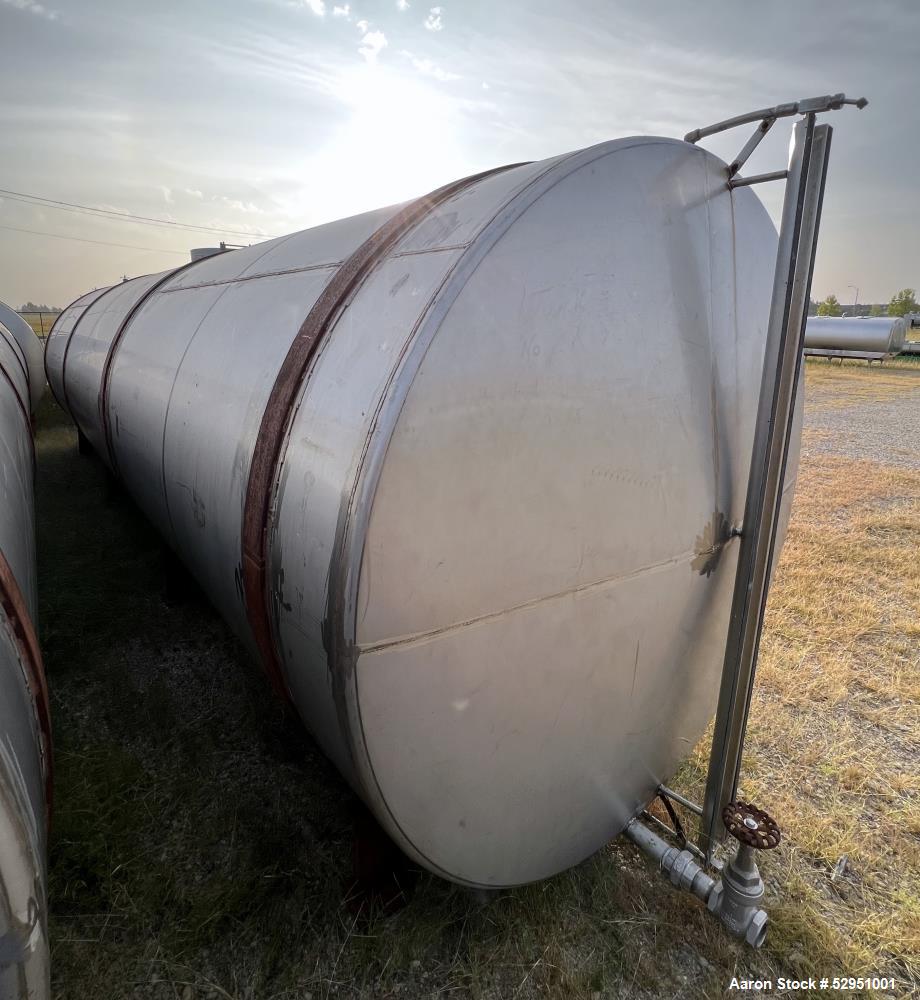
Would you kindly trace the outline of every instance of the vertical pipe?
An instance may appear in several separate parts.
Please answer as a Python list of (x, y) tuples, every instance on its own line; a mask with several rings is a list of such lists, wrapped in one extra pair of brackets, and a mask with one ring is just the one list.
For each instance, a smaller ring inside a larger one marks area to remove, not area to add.
[(816, 126), (812, 113), (795, 125), (780, 232), (772, 304), (768, 328), (755, 434), (733, 598), (700, 832), (700, 845), (708, 857), (724, 833), (721, 818), (722, 808), (735, 797), (767, 595), (802, 353), (807, 309), (832, 130), (828, 125)]

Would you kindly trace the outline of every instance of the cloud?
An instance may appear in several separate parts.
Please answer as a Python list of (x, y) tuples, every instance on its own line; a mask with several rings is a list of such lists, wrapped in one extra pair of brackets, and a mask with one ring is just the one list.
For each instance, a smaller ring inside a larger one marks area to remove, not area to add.
[(408, 0), (397, 0), (396, 5), (398, 10), (403, 12), (409, 9), (410, 4), (409, 4)]
[(447, 71), (431, 60), (427, 58), (420, 59), (408, 51), (402, 50), (400, 54), (408, 59), (416, 71), (425, 76), (427, 76), (442, 82), (447, 82), (459, 79), (461, 78), (459, 74)]
[(357, 27), (359, 31), (363, 32), (367, 32), (369, 27), (369, 23), (366, 19), (362, 19), (357, 22)]
[(308, 7), (316, 16), (323, 17), (326, 13), (326, 5), (324, 0), (303, 0), (304, 5)]
[[(219, 202), (236, 211), (246, 213), (264, 214), (264, 210), (251, 201), (244, 202), (240, 199), (232, 198), (222, 195), (209, 199), (214, 202)], [(234, 225), (233, 229), (239, 229), (243, 227)], [(251, 224), (247, 229), (252, 228)]]
[(158, 187), (162, 194), (165, 202), (168, 204), (175, 204), (174, 199), (172, 195), (172, 190), (168, 187), (164, 185), (159, 185)]
[(389, 44), (383, 32), (379, 31), (365, 31), (360, 45), (358, 51), (365, 59), (369, 64), (375, 62), (380, 51)]
[(350, 20), (351, 15), (350, 10), (350, 4), (346, 4), (342, 6), (334, 5), (332, 12), (334, 17), (341, 17)]
[(443, 8), (439, 6), (431, 7), (429, 13), (424, 22), (425, 28), (430, 31), (441, 31), (443, 28), (443, 22), (442, 18)]
[(51, 21), (56, 21), (59, 17), (59, 12), (49, 9), (42, 4), (34, 1), (36, 0), (0, 0), (0, 1), (9, 5), (19, 10), (28, 12)]

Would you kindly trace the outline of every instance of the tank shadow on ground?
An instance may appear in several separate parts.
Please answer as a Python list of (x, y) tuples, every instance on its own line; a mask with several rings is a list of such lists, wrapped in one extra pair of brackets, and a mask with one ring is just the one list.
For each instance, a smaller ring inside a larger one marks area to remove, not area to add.
[[(374, 829), (367, 815), (297, 721), (280, 707), (261, 674), (207, 603), (199, 589), (94, 455), (77, 448), (76, 433), (55, 403), (46, 401), (41, 412), (37, 492), (43, 647), (52, 693), (58, 762), (57, 803), (50, 851), (56, 980), (63, 995), (81, 995), (77, 940), (94, 941), (101, 954), (89, 965), (124, 964), (123, 946), (136, 936), (157, 940), (158, 950), (180, 962), (261, 914), (276, 925), (274, 936), (285, 952), (302, 933), (304, 910), (317, 930), (334, 920), (344, 900), (353, 912), (395, 908), (413, 879), (404, 858)], [(392, 871), (402, 868), (397, 892)]]

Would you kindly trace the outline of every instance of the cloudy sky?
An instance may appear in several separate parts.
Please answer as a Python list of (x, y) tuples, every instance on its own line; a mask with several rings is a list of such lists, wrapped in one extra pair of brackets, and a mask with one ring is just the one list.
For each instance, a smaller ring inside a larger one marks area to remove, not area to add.
[[(838, 90), (871, 99), (863, 113), (850, 108), (829, 116), (836, 127), (814, 292), (852, 302), (858, 284), (860, 301), (886, 301), (899, 287), (920, 287), (920, 7), (914, 0), (778, 0), (757, 4), (676, 0), (490, 0), (340, 0), (0, 0), (0, 208), (0, 300), (62, 305), (90, 287), (183, 263), (191, 246), (214, 244), (222, 234), (103, 218), (21, 199), (25, 195), (225, 230), (227, 242), (250, 242), (409, 198), (463, 175), (504, 162), (542, 158), (611, 138), (639, 133), (671, 136), (754, 108)], [(750, 163), (751, 173), (784, 166), (789, 122), (778, 125)], [(736, 132), (705, 144), (728, 159), (737, 152), (747, 135)], [(776, 218), (781, 186), (758, 189)]]

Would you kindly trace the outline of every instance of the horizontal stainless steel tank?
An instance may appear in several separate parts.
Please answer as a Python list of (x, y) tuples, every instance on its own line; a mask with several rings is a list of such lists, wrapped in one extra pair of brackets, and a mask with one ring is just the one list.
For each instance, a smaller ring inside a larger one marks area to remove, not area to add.
[(41, 343), (31, 327), (17, 312), (5, 303), (0, 302), (0, 336), (14, 343), (14, 351), (19, 359), (23, 361), (26, 368), (29, 387), (29, 408), (34, 412), (45, 390), (45, 379), (43, 365), (43, 353)]
[[(9, 329), (5, 311), (0, 317), (0, 998), (43, 1000), (50, 995), (46, 894), (46, 859), (47, 815), (51, 785), (51, 748), (48, 697), (35, 629), (37, 607), (33, 493), (34, 459), (29, 399), (37, 402), (44, 384), (39, 350), (38, 386), (33, 386), (34, 354), (24, 332)], [(32, 341), (38, 341), (28, 324), (24, 324)]]
[(902, 317), (834, 317), (810, 316), (806, 323), (805, 350), (825, 350), (847, 352), (869, 352), (887, 355), (896, 355), (902, 350), (905, 342), (907, 326)]
[(63, 313), (48, 342), (47, 365), (54, 393), (188, 566), (394, 840), (410, 856), (439, 875), (472, 886), (508, 886), (549, 876), (587, 857), (623, 828), (693, 747), (714, 712), (737, 548), (725, 540), (742, 515), (775, 260), (777, 233), (753, 189), (727, 189), (725, 163), (698, 147), (666, 138), (619, 139), (546, 161), (503, 168), (447, 186), (417, 201), (346, 219), (93, 293)]

